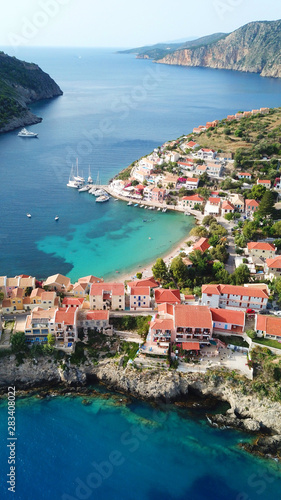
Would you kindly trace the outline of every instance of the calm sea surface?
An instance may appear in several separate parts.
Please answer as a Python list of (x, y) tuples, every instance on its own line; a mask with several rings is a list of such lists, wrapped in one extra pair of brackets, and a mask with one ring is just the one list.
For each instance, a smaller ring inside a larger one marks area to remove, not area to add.
[(170, 406), (156, 409), (147, 404), (134, 401), (127, 407), (116, 406), (114, 400), (94, 399), (90, 406), (84, 406), (81, 398), (56, 397), (49, 400), (38, 401), (34, 398), (17, 401), (17, 423), (17, 489), (16, 494), (6, 492), (5, 476), (8, 472), (7, 457), (8, 459), (6, 416), (6, 403), (0, 404), (0, 441), (1, 499), (14, 498), (18, 500), (164, 500), (274, 500), (280, 497), (281, 480), (279, 464), (258, 459), (247, 454), (239, 448), (239, 442), (250, 439), (247, 435), (232, 431), (212, 428), (206, 423), (204, 411), (181, 409)]
[[(112, 276), (118, 271), (135, 269), (169, 250), (172, 244), (183, 239), (190, 229), (193, 221), (180, 214), (155, 213), (145, 222), (147, 211), (112, 200), (105, 204), (96, 204), (93, 196), (66, 187), (72, 163), (78, 158), (81, 171), (87, 177), (89, 165), (94, 180), (99, 172), (102, 183), (107, 182), (113, 175), (136, 159), (150, 152), (165, 141), (191, 131), (194, 126), (216, 118), (222, 118), (235, 111), (265, 106), (280, 106), (280, 80), (262, 78), (256, 75), (206, 69), (173, 67), (154, 64), (150, 61), (137, 60), (132, 56), (118, 55), (112, 50), (72, 49), (31, 49), (21, 48), (15, 53), (7, 52), (22, 59), (36, 62), (57, 81), (64, 92), (62, 97), (32, 105), (34, 112), (43, 118), (43, 122), (30, 128), (40, 134), (38, 140), (17, 138), (17, 131), (0, 136), (0, 207), (1, 215), (0, 248), (0, 275), (13, 275), (17, 273), (33, 274), (40, 278), (58, 272), (69, 275), (73, 280), (90, 273), (107, 277)], [(53, 221), (56, 214), (60, 217), (59, 222)], [(26, 212), (31, 212), (31, 220), (26, 217)]]
[[(15, 132), (0, 136), (0, 203), (1, 217), (0, 240), (0, 274), (28, 273), (41, 277), (58, 272), (69, 275), (73, 280), (89, 273), (111, 277), (118, 271), (136, 268), (163, 253), (187, 234), (192, 222), (182, 215), (171, 213), (151, 213), (113, 201), (100, 205), (89, 195), (66, 188), (71, 165), (78, 156), (81, 169), (86, 176), (90, 165), (93, 178), (100, 172), (101, 182), (106, 182), (118, 171), (165, 141), (189, 132), (195, 126), (240, 110), (246, 110), (263, 106), (280, 106), (281, 81), (227, 71), (154, 65), (151, 61), (136, 60), (133, 56), (116, 55), (111, 50), (68, 49), (22, 49), (13, 55), (26, 60), (36, 62), (55, 79), (64, 91), (64, 96), (34, 105), (33, 111), (43, 117), (43, 123), (29, 128), (39, 133), (39, 140), (21, 140)], [(278, 464), (259, 460), (243, 452), (238, 446), (240, 441), (249, 437), (230, 430), (223, 431), (208, 427), (203, 411), (191, 414), (186, 410), (176, 411), (170, 407), (162, 411), (134, 401), (128, 408), (117, 407), (112, 400), (95, 399), (90, 406), (84, 406), (80, 398), (55, 398), (42, 401), (31, 399), (17, 402), (17, 491), (15, 495), (6, 490), (7, 458), (7, 403), (0, 404), (0, 467), (1, 473), (0, 498), (22, 500), (71, 500), (75, 499), (144, 500), (270, 500), (280, 497), (280, 469)], [(57, 214), (61, 218), (57, 224), (53, 219)], [(29, 221), (26, 216), (27, 211), (33, 215)]]

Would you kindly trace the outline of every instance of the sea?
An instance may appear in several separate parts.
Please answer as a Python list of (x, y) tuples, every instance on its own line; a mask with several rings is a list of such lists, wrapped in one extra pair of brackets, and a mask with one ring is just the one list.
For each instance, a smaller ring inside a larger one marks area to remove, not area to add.
[[(280, 106), (281, 80), (261, 77), (257, 75), (204, 68), (189, 68), (158, 65), (148, 60), (138, 60), (132, 55), (118, 55), (117, 49), (43, 48), (20, 47), (16, 50), (4, 49), (8, 54), (37, 64), (54, 78), (64, 92), (63, 96), (31, 105), (31, 109), (43, 119), (42, 123), (27, 128), (39, 133), (38, 139), (27, 140), (19, 138), (16, 131), (0, 135), (0, 207), (1, 215), (0, 238), (0, 275), (30, 274), (42, 278), (58, 272), (69, 276), (73, 281), (81, 276), (91, 274), (111, 279), (119, 272), (133, 272), (169, 250), (186, 236), (193, 224), (192, 218), (176, 213), (148, 212), (120, 201), (97, 204), (93, 196), (66, 187), (72, 165), (78, 157), (79, 172), (88, 175), (89, 167), (94, 181), (98, 175), (105, 184), (119, 171), (166, 141), (188, 133), (196, 126), (241, 110)], [(221, 430), (210, 427), (203, 412), (167, 405), (160, 408), (134, 400), (127, 406), (117, 405), (114, 393), (108, 400), (98, 396), (87, 407), (80, 397), (57, 397), (41, 400), (36, 398), (16, 399), (16, 493), (8, 492), (7, 401), (0, 404), (0, 467), (1, 473), (0, 498), (22, 500), (84, 500), (88, 499), (129, 500), (270, 500), (280, 497), (281, 477), (279, 463), (254, 457), (239, 448), (239, 443), (252, 437), (229, 429)]]

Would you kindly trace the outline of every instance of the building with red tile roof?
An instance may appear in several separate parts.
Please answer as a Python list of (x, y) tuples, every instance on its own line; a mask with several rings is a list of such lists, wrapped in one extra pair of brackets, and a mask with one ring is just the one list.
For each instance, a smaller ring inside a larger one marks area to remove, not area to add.
[(193, 247), (193, 251), (199, 250), (203, 253), (209, 249), (210, 247), (209, 241), (208, 238), (201, 237), (196, 243), (194, 243)]
[(188, 208), (193, 209), (195, 205), (202, 205), (204, 202), (204, 198), (198, 194), (192, 194), (194, 195), (186, 196), (182, 197), (182, 198), (179, 203), (182, 208)]
[(257, 185), (262, 185), (266, 187), (268, 189), (270, 189), (271, 185), (271, 181), (269, 180), (258, 179), (257, 181)]
[(245, 211), (247, 214), (251, 214), (257, 211), (259, 207), (259, 202), (253, 199), (246, 199), (245, 202)]
[(180, 291), (177, 289), (169, 289), (157, 288), (159, 289), (155, 289), (155, 302), (156, 304), (160, 304), (166, 302), (172, 304), (180, 304), (181, 302)]
[(84, 300), (84, 298), (69, 297), (65, 297), (62, 302), (62, 307), (65, 308), (81, 308)]
[(148, 278), (144, 278), (135, 280), (127, 283), (127, 287), (130, 293), (131, 287), (137, 288), (135, 287), (148, 287), (151, 289), (153, 289), (159, 287), (159, 282), (156, 281), (154, 277), (150, 277)]
[(253, 257), (253, 256), (261, 258), (266, 258), (264, 259), (272, 258), (275, 256), (276, 250), (275, 246), (273, 244), (265, 242), (250, 242), (247, 244), (247, 248), (249, 255)]
[(281, 256), (277, 255), (276, 257), (266, 259), (265, 272), (269, 279), (273, 280), (272, 279), (281, 277)]
[(90, 294), (90, 305), (91, 309), (96, 309), (101, 310), (106, 309), (117, 310), (125, 310), (125, 288), (123, 283), (112, 282), (108, 283), (104, 282), (102, 283), (93, 283), (91, 287)]
[(78, 313), (78, 320), (77, 322), (79, 327), (84, 327), (84, 333), (87, 335), (88, 329), (93, 330), (95, 329), (102, 332), (107, 335), (112, 335), (113, 329), (111, 325), (109, 325), (109, 310), (97, 310), (83, 311), (79, 310)]
[(258, 336), (266, 338), (273, 339), (280, 341), (280, 350), (281, 348), (281, 318), (275, 316), (257, 315), (255, 322), (255, 330)]
[(149, 309), (151, 308), (150, 287), (146, 286), (136, 286), (138, 287), (131, 286), (130, 289), (130, 309), (132, 310)]
[(245, 329), (245, 323), (246, 315), (244, 311), (233, 310), (225, 309), (217, 309), (211, 308), (212, 319), (214, 332), (219, 333), (236, 334), (243, 334)]
[(263, 289), (259, 287), (252, 287), (229, 285), (202, 285), (202, 295), (201, 304), (214, 308), (221, 308), (242, 310), (253, 309), (258, 311), (266, 308), (269, 296), (266, 290), (266, 287)]
[(235, 212), (235, 208), (233, 204), (230, 202), (226, 200), (222, 202), (222, 216), (226, 215), (228, 213), (233, 213)]

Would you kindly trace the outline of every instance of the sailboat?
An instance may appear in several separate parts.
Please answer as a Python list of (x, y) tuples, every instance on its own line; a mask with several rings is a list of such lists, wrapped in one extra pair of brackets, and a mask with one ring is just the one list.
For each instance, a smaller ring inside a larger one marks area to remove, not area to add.
[(74, 180), (78, 182), (83, 183), (85, 182), (85, 179), (83, 177), (79, 176), (78, 167), (78, 157), (76, 160), (76, 165), (77, 173), (75, 177), (74, 175)]
[(93, 180), (92, 179), (90, 169), (90, 165), (89, 167), (88, 182), (88, 184), (93, 184)]
[(70, 174), (68, 184), (67, 182), (67, 187), (75, 188), (77, 189), (82, 187), (82, 183), (81, 181), (77, 181), (73, 174), (73, 165), (72, 165)]

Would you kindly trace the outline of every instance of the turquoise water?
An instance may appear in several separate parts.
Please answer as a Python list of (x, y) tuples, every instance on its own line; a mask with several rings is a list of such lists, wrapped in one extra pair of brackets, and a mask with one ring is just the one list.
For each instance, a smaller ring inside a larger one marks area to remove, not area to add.
[[(279, 498), (281, 484), (280, 465), (255, 458), (242, 451), (238, 446), (241, 441), (249, 439), (247, 435), (228, 430), (223, 431), (209, 427), (202, 411), (177, 410), (173, 407), (154, 408), (147, 404), (134, 401), (127, 407), (117, 407), (113, 400), (94, 399), (90, 406), (84, 406), (81, 398), (56, 397), (49, 400), (38, 401), (34, 398), (17, 401), (16, 492), (13, 496), (16, 500), (59, 500), (88, 499), (119, 500), (271, 500)], [(6, 429), (6, 403), (0, 403), (0, 432), (1, 450), (0, 465), (2, 481), (0, 487), (1, 499), (12, 498), (12, 494), (7, 492), (4, 479), (7, 472)]]
[[(80, 194), (66, 187), (71, 167), (78, 157), (81, 170), (87, 176), (89, 164), (94, 180), (99, 172), (102, 182), (107, 182), (112, 176), (138, 158), (150, 152), (165, 141), (191, 131), (194, 126), (239, 110), (280, 105), (281, 80), (262, 78), (256, 75), (198, 68), (187, 68), (156, 65), (146, 60), (138, 60), (131, 56), (118, 55), (107, 49), (41, 49), (20, 47), (15, 54), (19, 58), (36, 62), (55, 79), (64, 91), (64, 95), (51, 101), (45, 101), (32, 106), (34, 112), (43, 117), (43, 122), (30, 128), (40, 134), (38, 140), (25, 140), (17, 137), (17, 131), (0, 136), (0, 210), (1, 214), (0, 245), (0, 275), (33, 274), (40, 278), (59, 272), (69, 275), (73, 279), (90, 272), (96, 275), (113, 276), (116, 270), (132, 269), (147, 263), (161, 251), (166, 252), (172, 243), (178, 242), (189, 228), (180, 215), (153, 214), (154, 222), (142, 227), (142, 219), (147, 217), (147, 212), (112, 200), (107, 204), (96, 204), (94, 198), (84, 192)], [(26, 216), (27, 211), (33, 215), (29, 221)], [(57, 214), (60, 218), (58, 224), (53, 220)]]

